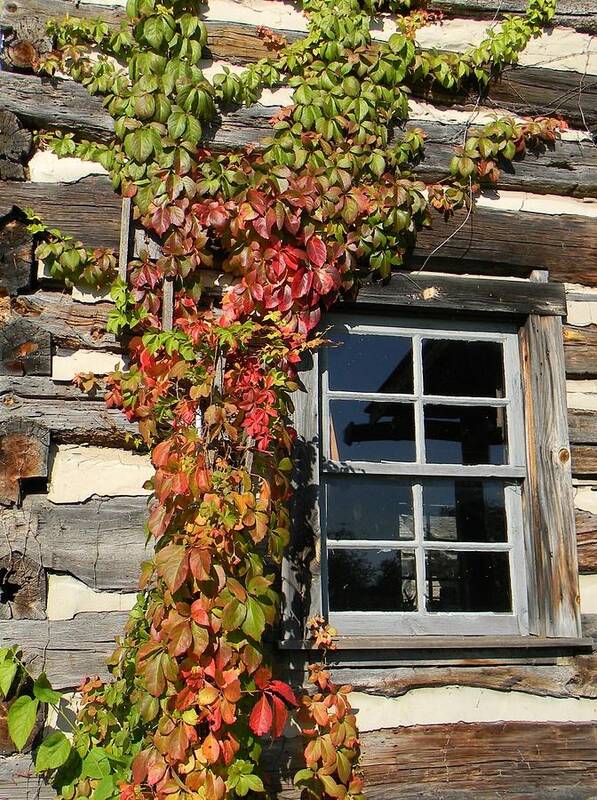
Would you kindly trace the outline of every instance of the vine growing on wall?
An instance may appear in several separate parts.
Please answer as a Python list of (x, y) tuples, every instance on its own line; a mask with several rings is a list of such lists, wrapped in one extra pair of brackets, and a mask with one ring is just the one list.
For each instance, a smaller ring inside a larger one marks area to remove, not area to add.
[[(308, 667), (310, 691), (297, 693), (278, 676), (273, 639), (279, 608), (278, 565), (288, 542), (293, 440), (292, 395), (298, 388), (297, 367), (304, 353), (323, 344), (316, 332), (323, 311), (373, 273), (382, 279), (401, 266), (419, 231), (430, 224), (432, 207), (449, 214), (472, 201), (481, 186), (497, 182), (501, 166), (540, 142), (551, 142), (565, 124), (558, 120), (501, 118), (470, 131), (439, 182), (428, 186), (417, 177), (417, 165), (424, 156), (424, 133), (405, 129), (409, 92), (482, 90), (554, 16), (555, 0), (530, 0), (526, 15), (508, 18), (478, 45), (459, 55), (419, 49), (414, 34), (433, 17), (409, 0), (302, 0), (309, 27), (306, 37), (291, 44), (269, 30), (260, 32), (273, 54), (237, 74), (226, 68), (209, 83), (200, 68), (208, 33), (192, 0), (127, 0), (127, 21), (116, 31), (103, 22), (68, 18), (50, 24), (57, 48), (38, 63), (40, 73), (67, 74), (101, 97), (114, 122), (114, 136), (107, 142), (90, 142), (70, 133), (44, 132), (39, 141), (60, 156), (74, 155), (99, 162), (108, 170), (115, 191), (132, 200), (135, 220), (155, 246), (141, 250), (128, 262), (126, 282), (117, 277), (115, 253), (90, 249), (33, 219), (30, 229), (42, 239), (37, 252), (55, 278), (94, 287), (111, 285), (114, 304), (110, 330), (129, 334), (130, 367), (107, 378), (107, 403), (135, 421), (155, 467), (147, 530), (155, 542), (155, 556), (143, 566), (138, 601), (111, 663), (112, 681), (84, 680), (80, 711), (70, 739), (58, 732), (38, 750), (37, 768), (51, 779), (60, 798), (91, 797), (95, 800), (218, 800), (264, 793), (262, 749), (269, 737), (281, 737), (291, 715), (305, 738), (305, 765), (294, 777), (303, 798), (363, 798), (358, 730), (347, 687), (336, 687), (324, 662)], [(263, 88), (291, 85), (294, 104), (277, 112), (263, 147), (214, 154), (201, 144), (205, 130), (231, 107), (256, 103)], [(31, 735), (39, 702), (57, 703), (57, 695), (39, 696), (15, 650), (0, 652), (0, 691), (13, 696), (18, 685), (33, 687), (13, 704), (12, 735), (20, 748)], [(396, 31), (385, 44), (371, 41), (370, 18), (382, 11), (396, 15)], [(325, 651), (333, 647), (333, 633), (320, 618), (310, 621), (304, 635)], [(204, 299), (205, 275), (214, 268), (232, 278), (217, 301)], [(164, 325), (163, 286), (171, 281), (175, 300), (172, 325)]]

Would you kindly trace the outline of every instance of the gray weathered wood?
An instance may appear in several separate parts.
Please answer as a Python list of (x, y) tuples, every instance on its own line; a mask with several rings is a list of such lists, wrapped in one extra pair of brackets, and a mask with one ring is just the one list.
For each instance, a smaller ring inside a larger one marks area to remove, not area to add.
[(571, 449), (572, 469), (573, 475), (587, 477), (597, 475), (597, 447), (589, 445), (573, 445)]
[[(14, 219), (8, 219), (4, 221), (0, 220), (0, 293), (14, 295), (31, 287), (33, 272), (33, 238), (28, 232), (26, 226), (22, 221)], [(5, 215), (6, 209), (0, 208), (0, 217)]]
[(0, 375), (49, 375), (51, 371), (51, 337), (49, 333), (39, 328), (34, 324), (22, 318), (13, 318), (6, 326), (0, 327)]
[(22, 180), (26, 176), (22, 162), (28, 155), (31, 149), (32, 141), (32, 135), (30, 131), (23, 128), (18, 118), (8, 110), (0, 110), (0, 180)]
[(51, 432), (53, 441), (74, 443), (81, 442), (109, 446), (118, 446), (126, 443), (127, 435), (135, 432), (135, 426), (128, 422), (119, 410), (107, 409), (103, 401), (67, 401), (60, 399), (39, 400), (19, 397), (15, 395), (4, 395), (3, 402), (0, 406), (0, 425), (9, 421), (14, 421), (24, 425), (35, 424)]
[(568, 419), (570, 442), (577, 444), (597, 444), (597, 411), (570, 409), (568, 412)]
[[(520, 14), (525, 12), (527, 5), (526, 0), (430, 0), (427, 7), (431, 10), (440, 11), (450, 17), (454, 16), (493, 20), (507, 14)], [(593, 0), (559, 0), (554, 17), (554, 25), (559, 26), (573, 27), (577, 30), (589, 33), (597, 33), (597, 15)]]
[(424, 273), (394, 273), (388, 283), (369, 283), (360, 289), (356, 305), (380, 307), (391, 305), (434, 311), (456, 310), (482, 312), (497, 314), (525, 316), (529, 314), (562, 315), (566, 312), (565, 292), (561, 285), (517, 280), (508, 281), (451, 276), (428, 276)]
[[(30, 559), (23, 552), (24, 548), (14, 550), (0, 558), (0, 619), (45, 619), (47, 587), (46, 575), (37, 559)], [(0, 511), (0, 520), (4, 514)]]
[(10, 413), (12, 407), (4, 398), (0, 408), (0, 505), (12, 505), (18, 503), (21, 497), (21, 480), (27, 478), (47, 477), (50, 436), (48, 430), (32, 419), (25, 419)]
[(529, 625), (532, 633), (549, 636), (577, 636), (580, 632), (576, 546), (574, 530), (574, 511), (567, 424), (566, 391), (561, 320), (557, 317), (542, 317), (531, 315), (521, 333), (521, 351), (524, 377), (525, 413), (527, 429), (528, 490), (524, 494), (528, 521), (526, 549), (530, 562), (528, 575), (529, 597)]
[[(436, 213), (433, 228), (420, 231), (410, 263), (427, 263), (427, 270), (454, 272), (490, 272), (494, 274), (527, 276), (533, 268), (548, 268), (552, 280), (582, 283), (588, 286), (597, 285), (597, 275), (592, 265), (597, 257), (597, 229), (590, 217), (511, 212), (479, 207), (467, 218), (466, 210), (457, 211), (447, 223)], [(118, 249), (120, 240), (120, 199), (114, 194), (107, 178), (87, 178), (73, 184), (0, 183), (0, 202), (13, 202), (31, 207), (44, 216), (45, 221), (82, 240), (85, 244), (102, 245)]]
[(567, 375), (576, 378), (597, 376), (597, 326), (589, 326), (585, 328), (564, 325), (564, 339), (566, 371)]
[(576, 526), (579, 568), (580, 573), (597, 573), (597, 516), (587, 511), (576, 510)]
[(94, 498), (78, 504), (54, 504), (41, 495), (31, 495), (24, 498), (22, 508), (0, 512), (0, 558), (8, 553), (17, 551), (50, 572), (68, 573), (97, 591), (135, 592), (138, 587), (141, 562), (152, 555), (152, 544), (146, 545), (145, 523), (147, 516), (147, 497), (126, 497)]

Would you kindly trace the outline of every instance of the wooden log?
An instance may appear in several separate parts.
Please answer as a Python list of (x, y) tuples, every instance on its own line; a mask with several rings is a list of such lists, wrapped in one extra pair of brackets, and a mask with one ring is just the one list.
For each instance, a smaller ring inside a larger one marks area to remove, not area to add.
[(14, 208), (31, 208), (50, 227), (58, 227), (63, 233), (72, 235), (90, 247), (109, 247), (118, 248), (118, 234), (122, 199), (112, 190), (108, 179), (103, 177), (88, 177), (83, 180), (71, 183), (0, 182), (0, 214), (9, 212)]
[(570, 441), (575, 444), (597, 444), (597, 411), (570, 409), (568, 413), (568, 420)]
[(563, 331), (564, 337), (566, 372), (568, 376), (576, 378), (597, 376), (597, 326), (577, 327), (565, 325)]
[(21, 547), (0, 558), (0, 619), (4, 620), (11, 619), (45, 619), (46, 615), (47, 582), (45, 573), (37, 559), (31, 559), (24, 555)]
[(576, 510), (576, 527), (579, 569), (580, 573), (597, 573), (597, 516), (587, 511)]
[(44, 570), (68, 573), (97, 591), (132, 592), (137, 591), (141, 562), (153, 555), (151, 542), (146, 548), (145, 521), (147, 517), (147, 499), (143, 497), (127, 497), (95, 498), (79, 504), (54, 504), (42, 495), (31, 495), (24, 498), (22, 508), (8, 510), (0, 514), (0, 557), (9, 552), (18, 551), (37, 563)]
[[(136, 427), (127, 421), (119, 410), (107, 409), (103, 401), (70, 401), (52, 398), (41, 400), (20, 398), (13, 394), (4, 395), (0, 407), (0, 424), (13, 420), (24, 426), (34, 424), (42, 427), (52, 435), (52, 441), (59, 443), (85, 443), (115, 447), (126, 444), (128, 435), (135, 433)], [(19, 477), (31, 477), (23, 475)]]
[(55, 345), (73, 349), (83, 348), (108, 350), (118, 352), (122, 349), (121, 343), (117, 341), (113, 334), (107, 334), (106, 329), (108, 316), (113, 306), (110, 302), (101, 302), (90, 304), (74, 301), (70, 294), (57, 292), (39, 291), (34, 294), (19, 296), (12, 301), (12, 311), (51, 335)]
[[(8, 219), (3, 224), (0, 220), (0, 294), (14, 295), (20, 292), (31, 288), (33, 271), (33, 239), (24, 223), (16, 219)], [(4, 213), (0, 208), (0, 218)]]
[(0, 375), (51, 375), (51, 338), (50, 334), (23, 318), (14, 318), (8, 324), (0, 329)]
[(22, 162), (28, 155), (31, 149), (32, 141), (32, 133), (23, 127), (17, 117), (9, 111), (0, 109), (0, 180), (23, 180), (25, 176), (24, 168)]
[[(430, 269), (441, 269), (447, 272), (489, 272), (493, 274), (527, 276), (534, 268), (549, 269), (551, 280), (583, 283), (588, 286), (597, 285), (597, 275), (591, 267), (597, 257), (597, 230), (591, 218), (572, 215), (553, 215), (538, 213), (524, 213), (479, 207), (471, 215), (464, 209), (457, 211), (447, 223), (436, 213), (433, 228), (420, 232), (410, 263), (425, 264)], [(75, 184), (0, 183), (0, 203), (12, 202), (35, 208), (49, 225), (58, 227), (89, 245), (102, 245), (118, 250), (120, 238), (120, 200), (113, 192), (107, 178), (94, 177), (83, 179)]]
[(0, 505), (12, 505), (18, 503), (21, 497), (21, 489), (20, 480), (28, 478), (46, 478), (48, 473), (49, 431), (33, 419), (26, 419), (10, 413), (10, 407), (3, 402), (0, 411)]
[(29, 16), (19, 20), (12, 26), (11, 31), (5, 38), (4, 46), (0, 58), (4, 64), (11, 68), (32, 70), (40, 57), (52, 49), (52, 38), (47, 34), (45, 22), (35, 17)]
[[(525, 12), (527, 5), (526, 0), (430, 0), (427, 6), (429, 10), (442, 12), (449, 17), (455, 16), (468, 18), (494, 20), (506, 14), (521, 14)], [(593, 34), (597, 33), (597, 16), (592, 0), (559, 0), (554, 17), (554, 25), (574, 28), (579, 31)]]
[(597, 447), (589, 445), (574, 445), (571, 447), (572, 469), (573, 474), (577, 476), (589, 477), (597, 474)]

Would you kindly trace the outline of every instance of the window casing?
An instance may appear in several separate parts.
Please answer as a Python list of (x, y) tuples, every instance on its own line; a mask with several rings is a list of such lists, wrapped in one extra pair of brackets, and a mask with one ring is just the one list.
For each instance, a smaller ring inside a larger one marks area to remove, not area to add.
[[(440, 322), (372, 317), (350, 318), (330, 318), (328, 337), (339, 344), (322, 350), (319, 360), (321, 406), (320, 499), (322, 546), (322, 606), (332, 625), (348, 635), (372, 634), (528, 634), (523, 538), (522, 491), (526, 473), (517, 333), (513, 327), (460, 324), (457, 329)], [(487, 355), (492, 364), (470, 363), (467, 372), (480, 377), (462, 385), (441, 374), (449, 353), (455, 358)], [(477, 534), (471, 517), (478, 517)]]

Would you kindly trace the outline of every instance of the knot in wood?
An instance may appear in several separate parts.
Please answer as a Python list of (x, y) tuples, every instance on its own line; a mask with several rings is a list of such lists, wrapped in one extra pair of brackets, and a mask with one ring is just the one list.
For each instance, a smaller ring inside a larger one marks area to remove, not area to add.
[(568, 448), (563, 447), (559, 451), (558, 456), (559, 460), (562, 464), (566, 464), (570, 459), (570, 452)]

